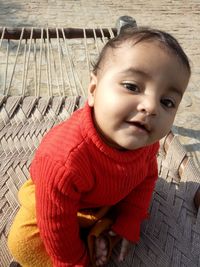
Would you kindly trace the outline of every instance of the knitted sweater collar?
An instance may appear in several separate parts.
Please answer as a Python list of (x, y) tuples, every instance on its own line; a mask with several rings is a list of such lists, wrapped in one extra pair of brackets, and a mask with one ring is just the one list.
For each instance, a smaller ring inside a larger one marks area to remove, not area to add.
[(131, 162), (135, 161), (138, 157), (145, 156), (147, 152), (148, 148), (148, 146), (134, 150), (122, 151), (118, 150), (107, 145), (100, 137), (96, 129), (95, 129), (92, 117), (92, 108), (88, 105), (87, 101), (82, 111), (80, 123), (80, 126), (82, 134), (89, 146), (91, 144), (95, 145), (97, 149), (103, 153), (108, 157), (116, 161), (121, 162)]

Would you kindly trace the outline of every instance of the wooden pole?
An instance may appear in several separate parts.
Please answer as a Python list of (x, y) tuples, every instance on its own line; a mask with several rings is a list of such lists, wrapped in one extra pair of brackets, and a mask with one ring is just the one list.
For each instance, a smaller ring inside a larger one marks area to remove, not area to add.
[[(3, 33), (3, 39), (10, 39), (19, 40), (21, 35), (22, 29), (23, 28), (4, 28), (6, 29), (1, 28), (0, 31), (0, 37), (1, 39)], [(77, 28), (64, 28), (64, 30), (65, 38), (69, 39), (78, 38), (84, 38), (84, 33), (83, 29)], [(110, 33), (108, 29), (104, 28), (105, 29), (85, 29), (86, 38), (94, 38), (94, 30), (96, 34), (96, 37), (102, 37), (102, 33), (101, 30), (103, 31), (104, 37), (106, 37), (110, 38)], [(35, 39), (40, 39), (41, 35), (42, 29), (38, 28), (34, 28), (32, 38)], [(22, 39), (30, 39), (31, 35), (31, 28), (24, 28), (24, 33), (23, 31)], [(57, 38), (58, 36), (57, 37), (56, 29), (50, 28), (48, 30), (48, 34), (49, 38)], [(63, 33), (62, 29), (58, 29), (58, 32), (59, 38), (63, 38)], [(43, 29), (43, 38), (46, 39), (47, 37), (47, 29)], [(117, 34), (117, 30), (116, 28), (112, 28), (112, 30), (115, 36)]]

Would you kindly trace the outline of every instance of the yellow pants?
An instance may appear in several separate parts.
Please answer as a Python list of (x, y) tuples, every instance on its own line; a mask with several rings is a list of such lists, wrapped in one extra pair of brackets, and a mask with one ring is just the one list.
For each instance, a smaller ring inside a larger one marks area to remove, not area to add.
[(12, 255), (16, 261), (20, 263), (21, 266), (26, 267), (53, 267), (52, 263), (46, 251), (43, 243), (40, 237), (39, 232), (36, 221), (35, 200), (35, 186), (30, 178), (21, 188), (19, 192), (19, 201), (21, 206), (17, 214), (11, 227), (10, 232), (8, 238), (8, 246)]
[[(35, 186), (30, 178), (21, 188), (18, 195), (20, 204), (21, 206), (17, 214), (11, 227), (10, 232), (8, 238), (8, 246), (12, 255), (17, 262), (23, 267), (52, 267), (53, 265), (49, 256), (40, 237), (39, 230), (37, 226), (36, 219), (35, 192)], [(111, 218), (106, 218), (105, 216), (111, 208), (109, 206), (105, 206), (100, 208), (94, 212), (90, 210), (81, 211), (77, 214), (79, 222), (80, 227), (84, 232), (84, 228), (90, 229), (87, 233), (86, 243), (88, 247), (90, 259), (93, 266), (95, 266), (95, 240), (99, 235), (103, 233), (110, 228), (113, 222)], [(120, 239), (118, 236), (113, 238), (106, 236), (109, 242), (108, 249), (108, 260), (111, 254), (112, 248)]]

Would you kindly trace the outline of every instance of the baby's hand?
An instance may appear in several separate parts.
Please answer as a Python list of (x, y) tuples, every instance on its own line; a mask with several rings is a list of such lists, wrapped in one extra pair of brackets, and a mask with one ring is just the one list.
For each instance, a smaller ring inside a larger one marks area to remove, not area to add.
[[(96, 262), (96, 266), (101, 266), (105, 265), (107, 261), (108, 251), (108, 241), (105, 236), (101, 236), (97, 238), (95, 242)], [(130, 243), (127, 239), (123, 238), (122, 240), (121, 238), (121, 246), (120, 253), (118, 259), (119, 261), (123, 261), (128, 253), (130, 245)], [(114, 237), (118, 235), (112, 231), (109, 231), (108, 234), (112, 237)]]
[[(123, 238), (122, 238), (121, 242), (121, 246), (120, 253), (118, 259), (120, 261), (124, 261), (125, 257), (128, 253), (130, 247), (130, 243), (127, 239)], [(116, 236), (116, 233), (112, 232), (114, 231), (109, 231), (109, 234), (112, 236)]]
[(99, 236), (101, 237), (96, 238), (95, 244), (96, 260), (96, 266), (101, 266), (105, 264), (107, 260), (108, 250), (108, 241), (103, 236)]

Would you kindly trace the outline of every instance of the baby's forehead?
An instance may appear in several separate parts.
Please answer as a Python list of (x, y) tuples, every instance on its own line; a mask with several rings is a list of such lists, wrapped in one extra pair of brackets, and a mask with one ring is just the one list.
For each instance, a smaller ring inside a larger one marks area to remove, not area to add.
[[(130, 56), (133, 52), (133, 50), (137, 51), (136, 55), (140, 55), (144, 50), (148, 51), (149, 47), (151, 47), (155, 48), (155, 50), (159, 51), (164, 54), (166, 54), (169, 58), (173, 58), (172, 57), (177, 59), (181, 65), (184, 65), (183, 62), (178, 54), (171, 48), (164, 43), (160, 41), (156, 40), (150, 40), (152, 39), (147, 40), (139, 41), (139, 43), (137, 39), (133, 39), (129, 40), (126, 40), (117, 45), (118, 46), (110, 47), (108, 46), (104, 52), (104, 54), (100, 61), (101, 69), (107, 68), (108, 66), (113, 64), (117, 61), (123, 60), (126, 52), (126, 55), (130, 53)], [(127, 61), (128, 60), (130, 59), (126, 57)], [(139, 48), (137, 47), (141, 48), (143, 49), (137, 49)], [(159, 61), (159, 57), (158, 55), (158, 59)]]
[(183, 75), (186, 81), (184, 83), (188, 83), (187, 82), (189, 75), (188, 70), (179, 57), (175, 56), (173, 52), (166, 48), (158, 42), (142, 42), (134, 44), (127, 42), (122, 45), (114, 48), (109, 47), (106, 52), (104, 58), (101, 63), (100, 73), (100, 77), (106, 75), (108, 78), (108, 75), (114, 77), (114, 79), (131, 78), (142, 79), (147, 80), (147, 77), (155, 80), (164, 81), (171, 84), (174, 87), (181, 87), (176, 85), (183, 82), (179, 81), (181, 76), (184, 81)]
[(133, 43), (129, 41), (125, 41), (123, 42), (122, 42), (116, 46), (112, 47), (109, 46), (107, 47), (106, 48), (102, 57), (101, 56), (100, 64), (102, 68), (102, 69), (117, 60), (122, 58), (122, 54), (124, 49), (130, 48), (134, 49), (134, 43)]
[[(106, 69), (107, 69), (107, 67), (112, 65), (116, 62), (124, 59), (124, 53), (128, 54), (128, 53), (132, 54), (133, 50), (134, 50), (140, 46), (144, 46), (150, 44), (155, 47), (164, 51), (170, 54), (171, 54), (169, 49), (157, 41), (152, 41), (154, 40), (148, 41), (142, 41), (137, 43), (137, 39), (135, 40), (127, 40), (121, 43), (114, 47), (110, 47), (108, 46), (104, 52), (104, 53), (100, 61), (100, 68), (102, 71)], [(137, 52), (138, 53), (139, 53), (138, 49)]]
[[(180, 57), (173, 51), (159, 41), (143, 41), (136, 43), (126, 41), (121, 43), (116, 47), (107, 47), (98, 69), (97, 74), (101, 80), (104, 75), (112, 77), (111, 76), (115, 79), (126, 78), (126, 79), (135, 78), (146, 79), (146, 77), (153, 77), (160, 80), (170, 82), (175, 87), (183, 87), (175, 84), (181, 84), (183, 80), (184, 80), (183, 84), (187, 84), (190, 76), (190, 73)], [(148, 75), (141, 75), (141, 73), (144, 73)], [(112, 76), (117, 73), (117, 76)], [(182, 76), (181, 81), (179, 81)]]

